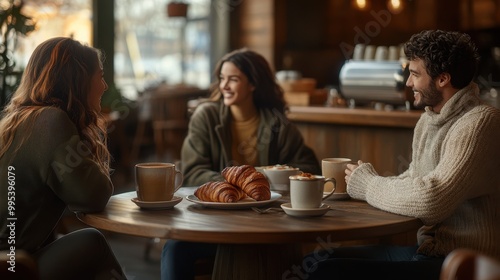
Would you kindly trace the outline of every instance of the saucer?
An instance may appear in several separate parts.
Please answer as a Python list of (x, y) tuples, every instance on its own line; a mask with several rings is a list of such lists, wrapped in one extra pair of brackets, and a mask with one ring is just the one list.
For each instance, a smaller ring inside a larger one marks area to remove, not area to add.
[(286, 214), (297, 217), (308, 217), (321, 216), (325, 214), (330, 210), (330, 206), (326, 204), (322, 204), (319, 208), (307, 209), (295, 209), (291, 207), (291, 203), (283, 203), (285, 204), (281, 204), (281, 208), (285, 211)]
[[(350, 199), (350, 197), (348, 193), (334, 193), (329, 197), (324, 200), (346, 200)], [(324, 195), (327, 194), (325, 191)]]
[(182, 197), (173, 196), (172, 200), (168, 201), (141, 201), (137, 199), (139, 198), (132, 198), (131, 201), (141, 208), (146, 209), (152, 209), (157, 210), (168, 209), (172, 208), (177, 204), (182, 201)]

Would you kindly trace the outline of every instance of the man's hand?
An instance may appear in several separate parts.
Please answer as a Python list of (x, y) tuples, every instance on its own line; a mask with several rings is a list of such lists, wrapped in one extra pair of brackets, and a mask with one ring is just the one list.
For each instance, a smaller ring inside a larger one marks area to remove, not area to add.
[(358, 160), (357, 164), (353, 164), (353, 163), (347, 165), (347, 167), (345, 171), (346, 177), (345, 175), (345, 180), (348, 185), (349, 183), (350, 177), (353, 171), (357, 168), (363, 163), (361, 160)]

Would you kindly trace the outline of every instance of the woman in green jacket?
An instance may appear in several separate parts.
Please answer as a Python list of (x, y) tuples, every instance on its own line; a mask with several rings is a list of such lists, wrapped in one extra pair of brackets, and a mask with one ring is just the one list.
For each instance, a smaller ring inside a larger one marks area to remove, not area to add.
[(102, 54), (98, 50), (81, 44), (69, 38), (53, 38), (42, 43), (34, 51), (26, 67), (20, 84), (1, 116), (0, 130), (0, 250), (11, 252), (22, 250), (29, 252), (36, 259), (41, 279), (127, 279), (103, 235), (95, 229), (84, 229), (73, 232), (52, 241), (53, 231), (66, 208), (76, 212), (97, 212), (104, 208), (113, 192), (113, 187), (109, 175), (109, 153), (106, 146), (106, 129), (103, 117), (100, 113), (100, 98), (108, 86), (103, 78)]
[(313, 151), (305, 145), (303, 138), (296, 126), (287, 119), (285, 113), (287, 108), (283, 96), (283, 91), (277, 83), (274, 75), (267, 61), (258, 53), (244, 49), (240, 49), (227, 54), (218, 64), (214, 72), (216, 80), (212, 87), (212, 94), (209, 102), (200, 104), (192, 115), (187, 136), (182, 147), (181, 158), (182, 162), (181, 166), (184, 177), (184, 185), (197, 186), (210, 181), (218, 181), (223, 180), (219, 172), (226, 167), (246, 164), (257, 166), (284, 164), (299, 168), (304, 172), (316, 174), (321, 174), (319, 163)]
[[(282, 164), (297, 167), (302, 171), (321, 175), (319, 163), (313, 151), (305, 145), (303, 138), (298, 129), (285, 117), (286, 105), (281, 87), (277, 83), (274, 75), (267, 61), (258, 53), (245, 49), (240, 49), (227, 54), (219, 62), (214, 72), (216, 80), (212, 87), (210, 101), (199, 105), (191, 117), (188, 134), (183, 144), (181, 155), (181, 166), (185, 185), (198, 186), (209, 181), (222, 181), (221, 171), (227, 166), (246, 165), (260, 166)], [(217, 244), (198, 243), (168, 240), (163, 248), (161, 267), (161, 280), (184, 279), (194, 279), (194, 264), (197, 259), (214, 257)]]

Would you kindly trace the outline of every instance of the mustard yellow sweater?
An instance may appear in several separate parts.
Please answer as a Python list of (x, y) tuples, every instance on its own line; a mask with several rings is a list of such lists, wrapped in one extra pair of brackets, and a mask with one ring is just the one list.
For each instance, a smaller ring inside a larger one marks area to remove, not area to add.
[(472, 84), (458, 92), (447, 102), (439, 114), (435, 113), (427, 108), (415, 127), (412, 148), (412, 161), (408, 169), (399, 176), (383, 177), (378, 175), (370, 163), (364, 163), (354, 171), (347, 188), (352, 198), (365, 200), (373, 206), (390, 212), (420, 218), (424, 224), (418, 232), (419, 252), (427, 255), (444, 256), (456, 248), (463, 247), (477, 250), (500, 259), (500, 110), (482, 104), (478, 96), (478, 85)]

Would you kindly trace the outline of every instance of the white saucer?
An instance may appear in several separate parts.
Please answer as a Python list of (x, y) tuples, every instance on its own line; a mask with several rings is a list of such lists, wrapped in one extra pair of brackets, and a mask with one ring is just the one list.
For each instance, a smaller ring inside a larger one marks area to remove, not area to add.
[(308, 217), (321, 216), (325, 214), (330, 210), (330, 206), (326, 204), (321, 204), (320, 208), (308, 209), (295, 209), (291, 207), (291, 203), (283, 203), (285, 204), (281, 204), (281, 208), (285, 211), (285, 213), (292, 216), (301, 217)]
[(139, 198), (132, 198), (131, 201), (141, 208), (146, 209), (156, 209), (154, 210), (168, 209), (172, 208), (177, 204), (182, 201), (182, 197), (173, 196), (172, 200), (168, 201), (141, 201), (137, 199)]
[[(346, 200), (350, 199), (350, 197), (348, 193), (334, 193), (329, 197), (324, 200)], [(327, 194), (327, 192), (323, 193), (326, 194)]]

